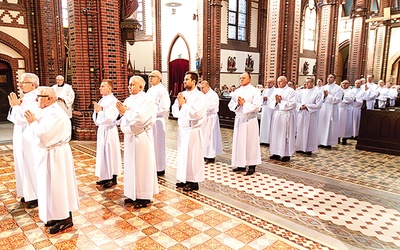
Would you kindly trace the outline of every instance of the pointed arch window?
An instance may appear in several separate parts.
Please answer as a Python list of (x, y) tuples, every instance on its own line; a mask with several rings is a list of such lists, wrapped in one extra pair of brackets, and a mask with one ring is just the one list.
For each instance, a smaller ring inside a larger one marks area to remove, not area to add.
[(230, 39), (242, 41), (246, 41), (247, 39), (247, 0), (229, 0), (228, 17), (228, 39)]
[(309, 3), (307, 4), (303, 13), (303, 48), (304, 50), (308, 50), (315, 51), (316, 31), (316, 26), (317, 22), (316, 15), (316, 7), (314, 4), (314, 0), (309, 0)]

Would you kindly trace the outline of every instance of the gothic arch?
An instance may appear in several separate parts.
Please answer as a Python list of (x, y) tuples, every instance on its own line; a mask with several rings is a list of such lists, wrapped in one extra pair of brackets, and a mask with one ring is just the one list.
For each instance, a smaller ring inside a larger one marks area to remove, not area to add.
[(395, 84), (399, 84), (400, 70), (400, 51), (398, 51), (388, 60), (387, 67), (386, 79), (383, 80), (387, 81), (391, 81)]
[(7, 63), (11, 65), (12, 79), (14, 89), (15, 93), (17, 90), (17, 82), (16, 73), (18, 69), (18, 59), (13, 58), (9, 56), (2, 54), (0, 54), (0, 61), (8, 62)]
[(350, 42), (347, 38), (346, 40), (340, 43), (338, 47), (338, 56), (337, 75), (337, 80), (343, 81), (342, 80), (348, 79), (347, 74), (348, 76), (348, 62), (349, 54)]
[(22, 56), (25, 61), (25, 68), (29, 69), (30, 67), (28, 57), (29, 59), (29, 48), (27, 47), (22, 43), (18, 40), (4, 32), (0, 31), (0, 42), (4, 43), (4, 44), (18, 52), (18, 53), (22, 55)]
[(183, 40), (186, 46), (188, 52), (189, 62), (189, 68), (190, 70), (190, 65), (191, 57), (189, 45), (188, 41), (185, 38), (181, 33), (177, 33), (175, 37), (173, 38), (168, 51), (167, 64), (167, 89), (170, 89), (171, 85), (170, 87), (169, 77), (170, 73), (169, 64), (171, 60), (171, 54), (174, 46), (180, 37)]

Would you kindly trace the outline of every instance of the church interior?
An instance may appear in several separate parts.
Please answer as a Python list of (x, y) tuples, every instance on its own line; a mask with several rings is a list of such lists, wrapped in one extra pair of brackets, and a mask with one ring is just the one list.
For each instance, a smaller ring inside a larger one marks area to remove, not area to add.
[[(162, 74), (162, 83), (168, 90), (172, 101), (183, 88), (183, 76), (187, 70), (195, 71), (214, 88), (238, 86), (240, 73), (249, 72), (252, 85), (263, 85), (267, 79), (283, 75), (300, 87), (307, 78), (325, 79), (331, 73), (335, 73), (337, 83), (348, 79), (353, 86), (355, 81), (372, 73), (376, 79), (399, 85), (400, 69), (400, 4), (398, 0), (295, 0), (291, 1), (273, 0), (122, 0), (114, 1), (86, 0), (0, 0), (0, 249), (400, 249), (400, 122), (399, 109), (393, 109), (389, 117), (373, 124), (371, 133), (365, 135), (368, 146), (358, 147), (358, 140), (349, 140), (347, 144), (319, 150), (311, 155), (294, 154), (290, 162), (271, 161), (268, 146), (260, 144), (262, 161), (252, 176), (232, 172), (231, 157), (234, 114), (228, 113), (226, 100), (220, 100), (220, 113), (223, 154), (217, 156), (215, 163), (205, 165), (205, 180), (198, 191), (187, 192), (175, 188), (178, 125), (175, 119), (166, 118), (167, 165), (166, 174), (158, 179), (160, 190), (149, 207), (137, 209), (124, 204), (124, 175), (119, 176), (116, 188), (104, 189), (95, 185), (96, 127), (92, 120), (92, 102), (100, 99), (99, 85), (104, 78), (114, 81), (114, 94), (121, 101), (128, 96), (128, 79), (134, 75), (142, 76), (147, 81), (151, 70), (159, 70)], [(10, 108), (7, 97), (12, 92), (22, 95), (17, 83), (23, 72), (34, 73), (39, 76), (41, 86), (53, 86), (57, 75), (63, 75), (75, 92), (72, 121), (73, 135), (70, 144), (73, 152), (79, 195), (79, 209), (73, 213), (74, 226), (59, 234), (49, 235), (38, 215), (38, 209), (24, 207), (16, 193), (12, 140), (13, 124), (6, 120)], [(384, 133), (388, 123), (394, 131)], [(383, 149), (389, 144), (395, 147), (391, 150)], [(125, 153), (122, 139), (121, 154)]]

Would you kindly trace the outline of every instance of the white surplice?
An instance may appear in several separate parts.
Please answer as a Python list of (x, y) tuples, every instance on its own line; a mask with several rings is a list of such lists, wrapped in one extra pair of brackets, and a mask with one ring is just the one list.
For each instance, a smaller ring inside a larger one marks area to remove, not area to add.
[(72, 107), (74, 100), (75, 96), (75, 92), (73, 90), (71, 85), (64, 83), (62, 87), (58, 86), (58, 84), (53, 85), (52, 87), (55, 91), (58, 98), (60, 98), (64, 99), (64, 102), (60, 100), (57, 101), (57, 102), (64, 111), (65, 111), (69, 118), (72, 118)]
[(338, 105), (339, 120), (338, 127), (339, 125), (338, 132), (338, 137), (343, 138), (349, 138), (352, 136), (353, 132), (353, 121), (352, 117), (354, 97), (353, 93), (350, 88), (348, 88), (343, 90), (343, 99)]
[(366, 98), (367, 93), (366, 93), (365, 89), (361, 88), (353, 88), (352, 90), (352, 94), (354, 97), (353, 107), (352, 118), (352, 126), (353, 124), (352, 136), (355, 137), (359, 135), (360, 122), (361, 116), (361, 108), (363, 104), (363, 101), (367, 99)]
[[(260, 142), (259, 133), (259, 128), (257, 116), (262, 104), (262, 98), (259, 90), (250, 84), (248, 84), (237, 89), (233, 92), (232, 97), (228, 105), (229, 109), (235, 113), (235, 117), (233, 137), (231, 165), (237, 167), (244, 167), (248, 165), (254, 165), (261, 164)], [(245, 102), (243, 106), (238, 106), (238, 98), (239, 96), (245, 99)]]
[(132, 200), (141, 199), (152, 199), (154, 194), (158, 194), (159, 190), (156, 171), (156, 162), (152, 127), (155, 123), (157, 112), (157, 107), (154, 101), (142, 91), (134, 95), (130, 95), (124, 102), (128, 109), (118, 122), (124, 135), (124, 195)]
[(342, 88), (335, 83), (337, 82), (333, 82), (333, 83), (325, 85), (322, 89), (322, 94), (324, 90), (328, 90), (328, 95), (323, 97), (323, 101), (322, 106), (319, 113), (319, 119), (318, 123), (319, 131), (319, 145), (330, 146), (336, 145), (338, 142), (338, 104), (342, 101), (343, 92)]
[(58, 104), (55, 103), (43, 109), (42, 115), (39, 120), (31, 123), (24, 133), (30, 140), (34, 141), (39, 140), (39, 149), (44, 153), (40, 155), (37, 167), (39, 218), (44, 222), (51, 220), (61, 220), (69, 217), (69, 213), (78, 209), (78, 193), (72, 152), (69, 143), (71, 135), (71, 124), (69, 118)]
[(260, 130), (260, 143), (265, 143), (269, 144), (270, 142), (270, 132), (272, 116), (274, 111), (274, 109), (270, 109), (267, 105), (268, 101), (264, 101), (264, 97), (268, 97), (268, 100), (276, 87), (272, 87), (270, 88), (265, 88), (262, 93), (263, 102), (261, 111)]
[(168, 93), (167, 89), (160, 83), (151, 87), (147, 92), (148, 96), (154, 100), (158, 108), (157, 111), (157, 116), (154, 126), (153, 124), (153, 129), (154, 143), (156, 155), (156, 165), (157, 171), (164, 171), (166, 167), (166, 146), (165, 123), (165, 118), (166, 114), (168, 114), (171, 103)]
[[(321, 109), (323, 95), (320, 90), (315, 87), (311, 89), (304, 89), (299, 91), (297, 95), (297, 133), (295, 146), (296, 150), (307, 152), (312, 152), (318, 150), (318, 113), (317, 111)], [(298, 109), (304, 104), (308, 109), (302, 110)]]
[(37, 175), (34, 162), (35, 158), (34, 156), (38, 154), (37, 150), (37, 145), (26, 140), (23, 134), (28, 124), (24, 116), (24, 111), (29, 110), (38, 116), (39, 108), (37, 101), (36, 103), (37, 93), (38, 95), (37, 89), (23, 95), (21, 104), (10, 109), (7, 119), (14, 123), (13, 134), (13, 145), (14, 165), (16, 181), (16, 187), (17, 195), (24, 197), (25, 201), (37, 200)]
[(95, 175), (101, 180), (105, 180), (112, 179), (113, 175), (120, 175), (122, 167), (121, 153), (120, 148), (120, 143), (117, 126), (114, 122), (119, 114), (116, 105), (118, 100), (112, 93), (101, 98), (98, 103), (103, 108), (98, 113), (94, 112), (92, 117), (94, 122), (98, 127), (97, 133), (96, 162)]
[[(274, 92), (271, 95), (271, 97), (268, 101), (268, 105), (270, 109), (275, 109), (271, 122), (270, 145), (270, 151), (271, 155), (278, 155), (282, 157), (287, 156), (292, 156), (294, 152), (294, 142), (296, 125), (295, 122), (296, 95), (296, 91), (292, 88), (286, 85), (284, 88), (275, 88)], [(276, 95), (282, 96), (282, 99), (280, 103), (276, 103)]]
[(204, 181), (204, 159), (201, 126), (205, 119), (206, 115), (206, 99), (203, 93), (196, 88), (190, 91), (183, 91), (182, 93), (186, 100), (186, 103), (179, 108), (178, 99), (176, 99), (172, 107), (172, 113), (174, 117), (178, 118), (178, 132), (177, 165), (177, 180), (180, 182), (200, 182)]
[(207, 109), (206, 113), (206, 117), (202, 125), (203, 145), (203, 149), (204, 157), (209, 158), (215, 158), (217, 155), (222, 154), (222, 143), (218, 113), (219, 109), (219, 96), (215, 91), (210, 88), (207, 93), (205, 93)]
[[(373, 82), (371, 83), (366, 83), (366, 84), (368, 88), (366, 92), (365, 101), (366, 99), (366, 108), (370, 110), (373, 109), (374, 109), (375, 101), (379, 94), (378, 87), (378, 85)], [(365, 91), (365, 84), (361, 85), (361, 89), (362, 87)]]

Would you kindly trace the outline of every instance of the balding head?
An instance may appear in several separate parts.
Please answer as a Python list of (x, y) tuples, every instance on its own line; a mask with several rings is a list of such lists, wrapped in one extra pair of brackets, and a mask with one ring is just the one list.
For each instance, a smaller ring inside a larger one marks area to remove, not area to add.
[(162, 78), (162, 76), (161, 72), (157, 70), (153, 70), (149, 76), (150, 82), (152, 86), (156, 86), (157, 85), (161, 82)]

